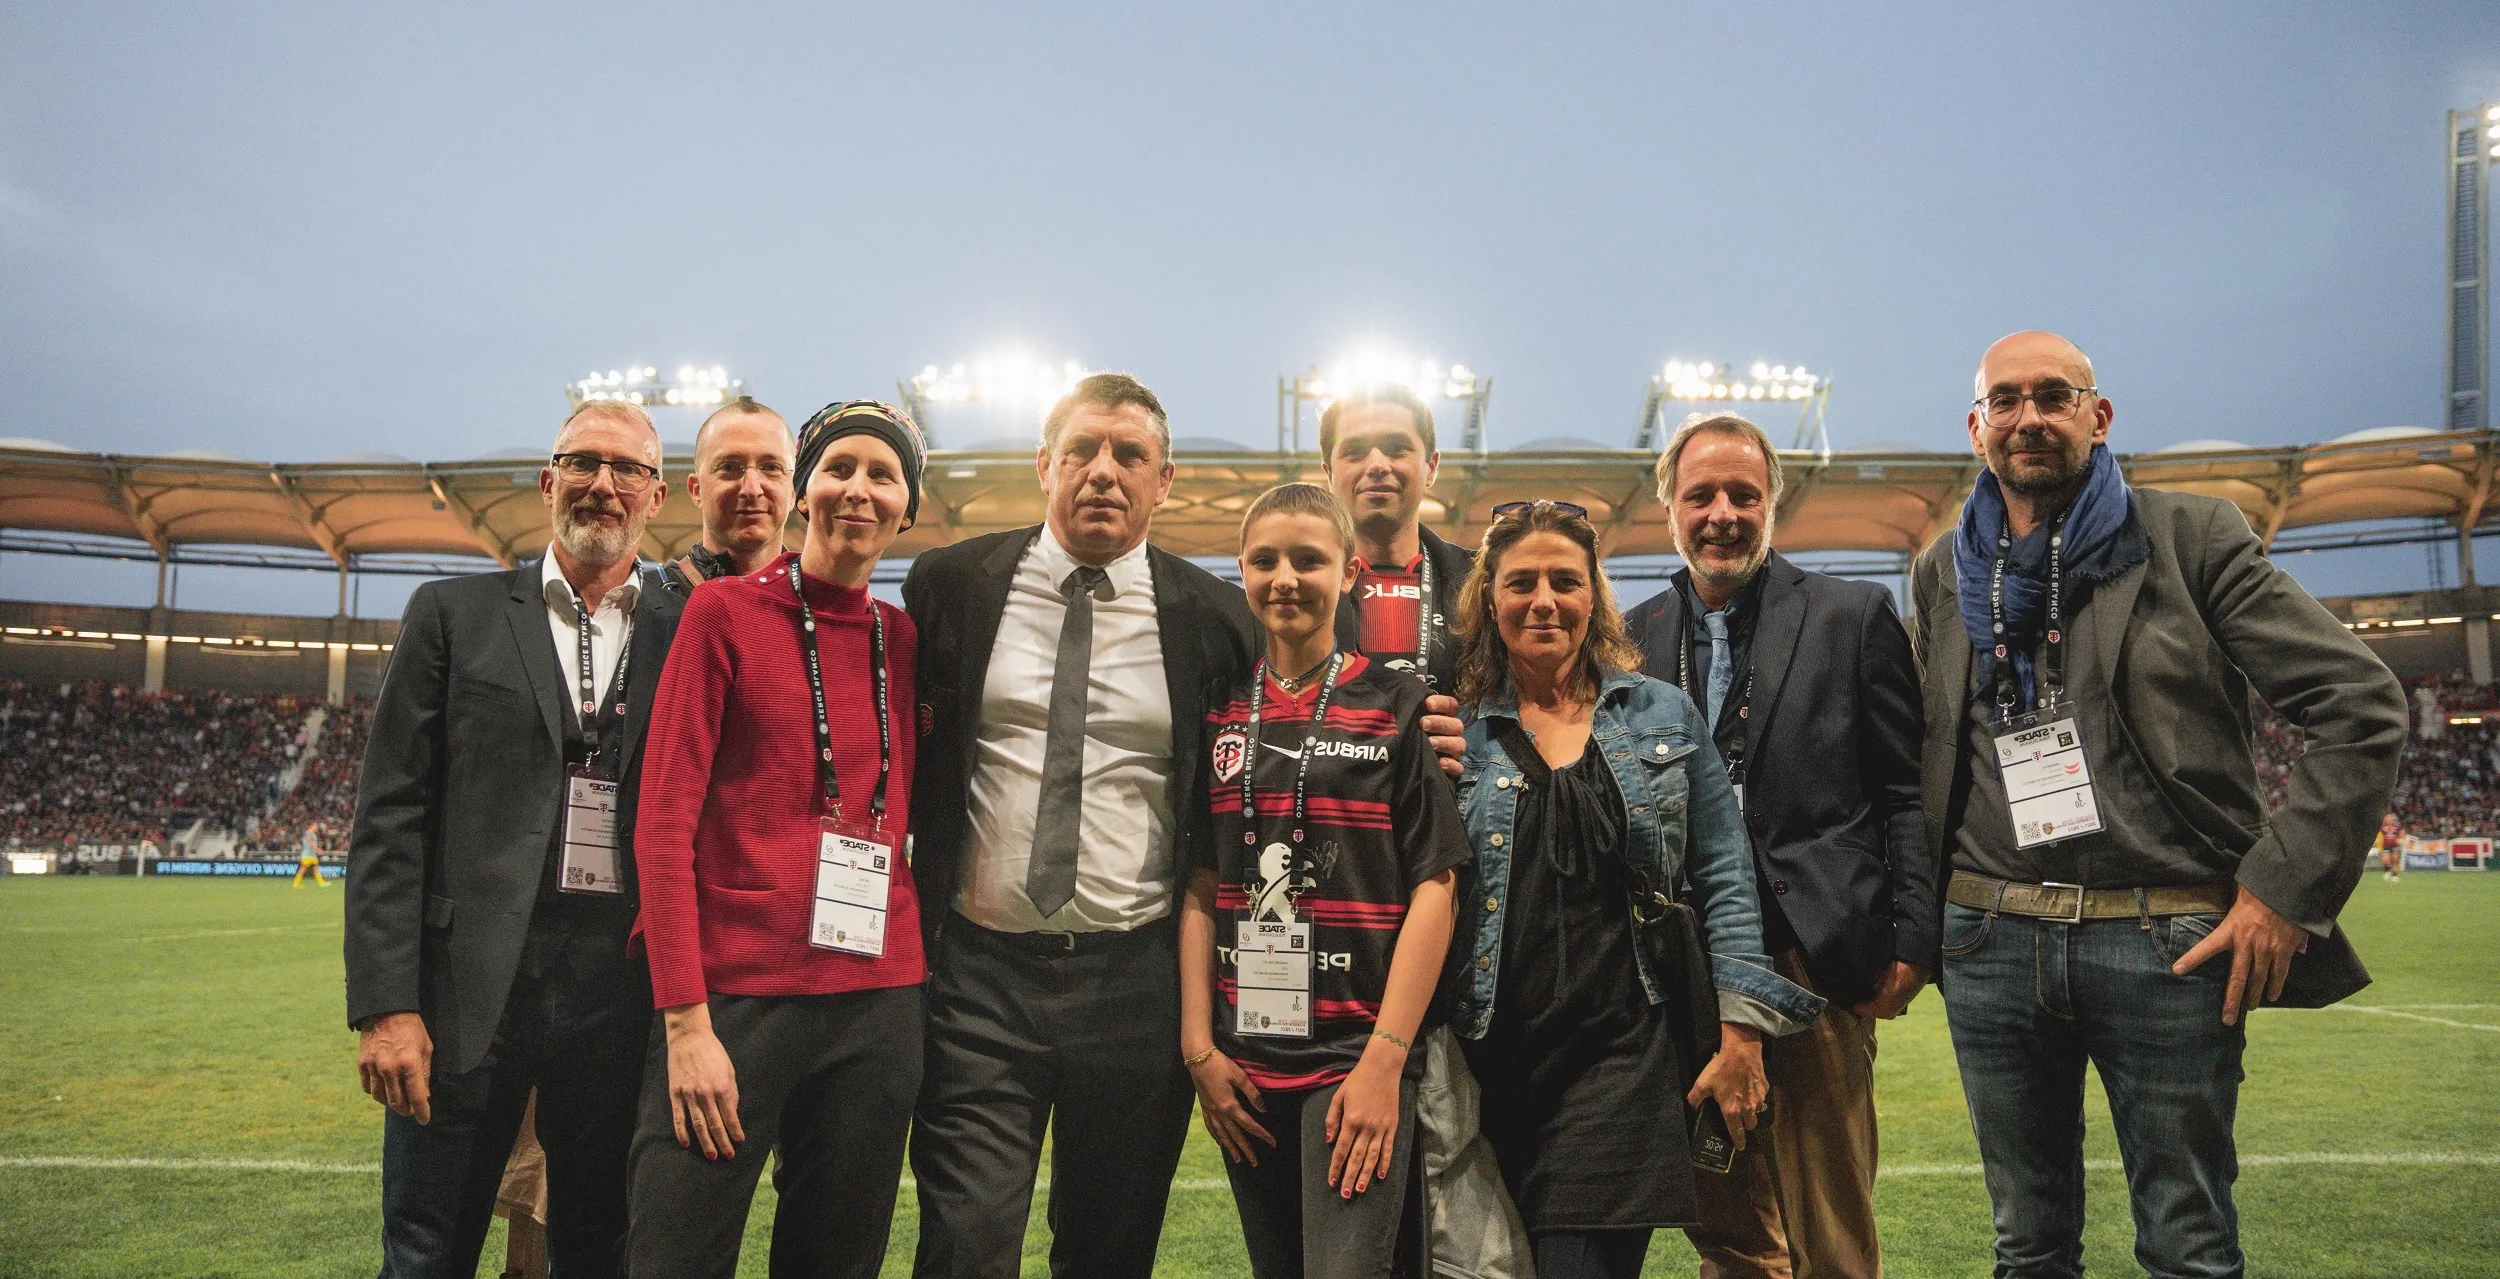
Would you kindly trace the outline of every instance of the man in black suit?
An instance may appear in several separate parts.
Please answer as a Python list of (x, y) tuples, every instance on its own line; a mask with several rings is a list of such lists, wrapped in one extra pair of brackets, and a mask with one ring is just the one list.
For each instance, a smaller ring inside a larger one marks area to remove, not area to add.
[(1711, 723), (1741, 800), (1759, 871), (1766, 946), (1781, 974), (1828, 998), (1829, 1008), (1808, 1032), (1763, 1045), (1774, 1101), (1766, 1131), (1756, 1131), (1732, 1173), (1696, 1179), (1702, 1225), (1688, 1231), (1707, 1276), (1876, 1276), (1881, 1264), (1872, 1208), (1876, 1153), (1873, 1019), (1899, 1016), (1938, 966), (1935, 866), (1925, 849), (1918, 751), (1925, 725), (1909, 638), (1885, 589), (1800, 570), (1769, 549), (1782, 483), (1776, 450), (1759, 426), (1732, 414), (1688, 421), (1657, 461), (1658, 489), (1686, 565), (1670, 588), (1626, 617), (1648, 674), (1683, 686)]
[(677, 616), (678, 600), (635, 557), (645, 524), (665, 500), (659, 437), (635, 406), (594, 400), (565, 421), (539, 482), (555, 533), (544, 559), (512, 570), (429, 582), (412, 594), (374, 712), (351, 836), (344, 939), (349, 1021), (360, 1032), (358, 1066), (365, 1090), (386, 1106), (383, 1156), (383, 1276), (473, 1276), (507, 1156), (534, 1086), (537, 1134), (546, 1154), (549, 1250), (556, 1273), (614, 1274), (626, 1223), (625, 1177), (651, 1009), (648, 972), (626, 945), (636, 915), (631, 844), (638, 748)]
[(926, 1073), (910, 1150), (920, 1206), (919, 1276), (1015, 1276), (1046, 1124), (1052, 1129), (1053, 1274), (1149, 1276), (1194, 1094), (1180, 1054), (1175, 920), (1188, 830), (1203, 820), (1208, 684), (1250, 667), (1261, 645), (1240, 589), (1146, 543), (1150, 517), (1172, 484), (1168, 422), (1153, 392), (1125, 374), (1088, 376), (1047, 415), (1036, 464), (1048, 507), (1044, 525), (974, 538), (917, 556), (903, 590), (921, 640), (917, 670), (923, 733), (914, 798), (914, 868), (930, 933)]

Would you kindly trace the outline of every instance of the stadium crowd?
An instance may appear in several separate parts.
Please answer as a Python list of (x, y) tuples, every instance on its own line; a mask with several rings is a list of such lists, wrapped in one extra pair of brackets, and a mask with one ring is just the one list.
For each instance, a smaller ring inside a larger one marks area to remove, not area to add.
[(320, 738), (295, 787), (285, 795), (274, 812), (262, 822), (253, 841), (260, 848), (282, 852), (300, 849), (308, 833), (319, 850), (343, 850), (354, 807), (357, 783), (372, 709), (370, 699), (354, 698), (330, 709)]
[[(2427, 839), (2500, 831), (2500, 718), (2470, 723), (2447, 723), (2451, 717), (2469, 717), (2489, 712), (2500, 703), (2500, 692), (2473, 684), (2463, 672), (2450, 672), (2407, 679), (2406, 687), (2414, 707), (2414, 724), (2408, 734), (2393, 807), (2406, 833)], [(2290, 768), (2303, 749), (2301, 734), (2268, 707), (2252, 703), (2256, 769), (2270, 809), (2283, 807)], [(2426, 721), (2436, 721), (2430, 733), (2423, 732)]]
[(300, 751), (304, 720), (318, 699), (298, 695), (170, 691), (153, 695), (98, 682), (48, 686), (0, 680), (0, 844), (19, 848), (155, 841), (160, 847), (201, 820), (216, 829), (240, 831), (275, 800), (282, 773)]

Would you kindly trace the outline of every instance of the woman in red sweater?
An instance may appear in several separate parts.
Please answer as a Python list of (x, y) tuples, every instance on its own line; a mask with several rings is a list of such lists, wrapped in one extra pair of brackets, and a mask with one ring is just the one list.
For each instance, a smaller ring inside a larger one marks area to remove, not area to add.
[(803, 549), (752, 573), (708, 581), (690, 595), (661, 678), (644, 755), (635, 849), (644, 939), (662, 1023), (654, 1028), (630, 1170), (629, 1272), (635, 1275), (733, 1275), (753, 1192), (769, 1151), (780, 1149), (771, 1270), (777, 1274), (875, 1276), (885, 1250), (921, 1068), (923, 959), (914, 882), (902, 853), (913, 776), (916, 630), (903, 610), (870, 598), (870, 573), (885, 549), (915, 519), (925, 446), (911, 419), (885, 404), (861, 401), (827, 407), (800, 431), (794, 477), (808, 525)]

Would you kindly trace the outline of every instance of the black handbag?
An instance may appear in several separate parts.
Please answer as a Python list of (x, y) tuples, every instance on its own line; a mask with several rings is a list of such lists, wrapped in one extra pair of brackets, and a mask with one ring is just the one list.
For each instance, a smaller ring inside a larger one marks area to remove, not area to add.
[(1687, 1088), (1715, 1054), (1720, 1042), (1718, 1003), (1700, 916), (1689, 903), (1689, 887), (1678, 870), (1672, 897), (1651, 882), (1647, 872), (1627, 858), (1630, 914), (1637, 944), (1642, 948), (1654, 973), (1670, 987), (1665, 1009), (1677, 1038), (1678, 1051), (1687, 1072)]

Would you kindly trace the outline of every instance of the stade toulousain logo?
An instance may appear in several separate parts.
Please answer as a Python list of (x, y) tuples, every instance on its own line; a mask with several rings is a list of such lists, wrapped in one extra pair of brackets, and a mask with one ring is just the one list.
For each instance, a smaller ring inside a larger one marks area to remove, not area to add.
[(1215, 738), (1212, 747), (1212, 763), (1215, 780), (1219, 783), (1230, 783), (1240, 775), (1248, 750), (1247, 738), (1240, 729), (1226, 729)]

